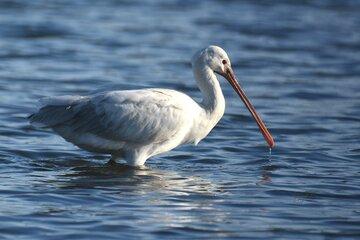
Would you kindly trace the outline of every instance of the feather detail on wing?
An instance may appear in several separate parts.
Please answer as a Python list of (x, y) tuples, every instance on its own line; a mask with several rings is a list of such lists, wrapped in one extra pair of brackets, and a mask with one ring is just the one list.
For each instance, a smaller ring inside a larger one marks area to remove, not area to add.
[(137, 144), (145, 144), (148, 142), (160, 142), (169, 139), (178, 132), (181, 128), (188, 127), (192, 124), (192, 114), (186, 112), (186, 105), (190, 98), (185, 95), (175, 91), (168, 92), (154, 89), (146, 90), (124, 91), (115, 91), (102, 93), (89, 97), (63, 97), (45, 100), (46, 104), (36, 113), (29, 117), (32, 124), (55, 129), (61, 129), (60, 134), (71, 135), (92, 134), (101, 138), (119, 142), (127, 142)]
[(50, 97), (40, 99), (39, 104), (39, 108), (38, 112), (33, 114), (28, 117), (31, 124), (37, 127), (52, 127), (66, 122), (72, 118), (76, 113), (73, 108), (74, 106), (78, 106), (85, 102), (89, 100), (89, 97), (77, 96), (59, 96), (61, 97), (56, 97), (48, 98)]

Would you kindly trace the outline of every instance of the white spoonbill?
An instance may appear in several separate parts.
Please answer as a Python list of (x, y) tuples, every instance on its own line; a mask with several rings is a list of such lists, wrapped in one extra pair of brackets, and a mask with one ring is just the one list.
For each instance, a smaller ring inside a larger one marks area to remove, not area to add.
[(203, 97), (202, 101), (198, 103), (185, 94), (174, 90), (155, 88), (135, 90), (109, 91), (87, 96), (63, 96), (41, 99), (42, 106), (38, 112), (29, 116), (31, 123), (35, 126), (51, 128), (66, 140), (85, 150), (95, 152), (111, 154), (112, 163), (118, 159), (124, 159), (128, 165), (137, 166), (143, 165), (147, 159), (153, 156), (170, 150), (182, 144), (192, 143), (196, 145), (201, 140), (207, 136), (224, 114), (225, 106), (225, 101), (216, 73), (226, 78), (254, 118), (270, 148), (274, 147), (275, 143), (271, 135), (238, 83), (231, 67), (230, 61), (225, 51), (218, 46), (210, 46), (197, 52), (193, 57), (191, 62), (195, 79)]

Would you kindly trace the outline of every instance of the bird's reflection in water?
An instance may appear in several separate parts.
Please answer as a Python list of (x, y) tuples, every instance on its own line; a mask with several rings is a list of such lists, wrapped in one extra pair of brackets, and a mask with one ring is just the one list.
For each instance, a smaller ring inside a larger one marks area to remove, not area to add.
[[(140, 224), (151, 226), (155, 222), (163, 229), (171, 231), (175, 229), (192, 229), (195, 223), (200, 223), (216, 224), (228, 221), (228, 214), (222, 210), (215, 207), (215, 203), (223, 198), (224, 193), (221, 187), (213, 183), (205, 177), (195, 176), (184, 171), (168, 170), (169, 164), (163, 164), (164, 159), (159, 163), (152, 163), (147, 165), (148, 167), (135, 168), (120, 164), (104, 164), (95, 160), (86, 160), (81, 158), (65, 159), (50, 159), (35, 163), (37, 169), (43, 172), (40, 177), (36, 178), (37, 185), (51, 186), (51, 197), (59, 200), (58, 204), (52, 204), (51, 207), (43, 203), (39, 207), (39, 212), (66, 212), (70, 211), (79, 215), (97, 219), (98, 215), (100, 224), (114, 224), (114, 218), (117, 224), (132, 225), (136, 226)], [(136, 217), (128, 221), (135, 213)], [(202, 229), (199, 225), (195, 230)]]
[(215, 184), (208, 180), (197, 176), (191, 176), (185, 173), (181, 173), (171, 170), (160, 169), (153, 167), (141, 166), (143, 167), (131, 167), (118, 163), (106, 164), (90, 162), (90, 163), (83, 160), (77, 160), (82, 162), (82, 164), (74, 163), (73, 167), (68, 167), (66, 171), (63, 171), (57, 176), (56, 185), (61, 188), (73, 189), (77, 188), (88, 189), (104, 189), (124, 192), (143, 193), (157, 191), (162, 193), (169, 192), (176, 195), (201, 194), (206, 195), (217, 194), (220, 190)]
[(261, 178), (259, 182), (259, 184), (268, 184), (272, 182), (271, 173), (272, 175), (272, 169), (271, 165), (264, 165), (263, 167), (262, 165)]
[(261, 167), (261, 177), (259, 182), (257, 183), (260, 184), (270, 184), (272, 181), (272, 177), (273, 171), (277, 169), (277, 167), (273, 164), (273, 160), (272, 159), (271, 154), (270, 154), (263, 165)]

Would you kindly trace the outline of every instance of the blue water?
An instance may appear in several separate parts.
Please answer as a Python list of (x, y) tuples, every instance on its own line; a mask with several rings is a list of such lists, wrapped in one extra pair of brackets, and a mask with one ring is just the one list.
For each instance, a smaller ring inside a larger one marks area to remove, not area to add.
[[(0, 2), (0, 239), (127, 239), (131, 238), (154, 239), (219, 239), (223, 238), (268, 239), (359, 239), (360, 233), (360, 1), (249, 1), (178, 1), (172, 0), (150, 1), (101, 1), (81, 0), (77, 1), (11, 0)], [(200, 97), (191, 72), (189, 61), (195, 51), (210, 44), (220, 45), (229, 53), (235, 71), (243, 87), (276, 139), (277, 147), (270, 153), (255, 123), (241, 101), (225, 81), (221, 82), (227, 101), (226, 114), (214, 130), (197, 146), (183, 146), (169, 153), (148, 160), (145, 169), (130, 169), (120, 165), (110, 167), (105, 164), (109, 157), (90, 153), (76, 148), (48, 130), (37, 129), (28, 125), (26, 118), (40, 97), (68, 94), (84, 94), (105, 89), (128, 89), (146, 87), (162, 87), (180, 90), (196, 98)]]

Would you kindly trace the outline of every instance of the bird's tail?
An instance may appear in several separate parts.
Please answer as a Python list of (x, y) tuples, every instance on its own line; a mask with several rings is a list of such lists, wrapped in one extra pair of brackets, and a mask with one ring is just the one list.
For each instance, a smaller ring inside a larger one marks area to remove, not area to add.
[(31, 124), (36, 127), (53, 127), (60, 124), (65, 122), (73, 118), (76, 113), (74, 109), (75, 106), (83, 101), (85, 101), (88, 99), (86, 97), (78, 96), (60, 96), (62, 97), (46, 98), (40, 100), (40, 107), (38, 111), (28, 116), (28, 118)]

